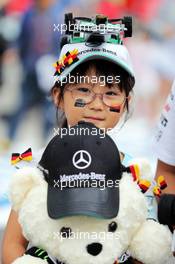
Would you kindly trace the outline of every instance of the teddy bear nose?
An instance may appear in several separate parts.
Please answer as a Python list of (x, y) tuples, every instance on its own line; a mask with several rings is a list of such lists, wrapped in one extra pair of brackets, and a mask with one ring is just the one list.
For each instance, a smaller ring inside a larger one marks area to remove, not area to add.
[(87, 249), (88, 253), (94, 256), (97, 256), (102, 250), (102, 245), (99, 243), (91, 243), (93, 244), (89, 244), (87, 247)]

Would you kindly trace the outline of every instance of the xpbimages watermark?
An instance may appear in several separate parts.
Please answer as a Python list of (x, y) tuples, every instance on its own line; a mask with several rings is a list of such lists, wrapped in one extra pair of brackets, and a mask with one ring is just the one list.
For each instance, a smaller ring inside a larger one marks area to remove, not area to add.
[(54, 128), (54, 136), (58, 135), (62, 138), (67, 135), (72, 136), (78, 135), (88, 136), (90, 135), (95, 136), (99, 135), (100, 138), (105, 138), (107, 132), (111, 131), (112, 128), (101, 128), (99, 129), (95, 127), (92, 127), (90, 130), (87, 126), (86, 128), (82, 127), (74, 127), (68, 126), (68, 128)]
[(61, 34), (65, 34), (66, 31), (72, 32), (76, 31), (87, 32), (99, 32), (105, 34), (107, 31), (108, 33), (110, 32), (112, 33), (114, 29), (110, 27), (112, 26), (108, 24), (98, 24), (100, 25), (95, 24), (93, 25), (89, 23), (90, 24), (71, 24), (69, 20), (69, 22), (68, 25), (63, 23), (59, 24), (55, 24), (54, 22), (53, 29), (55, 31), (57, 31), (61, 33)]
[(54, 180), (54, 185), (53, 183), (54, 188), (57, 188), (61, 190), (68, 188), (98, 188), (102, 191), (106, 189), (107, 188), (119, 188), (120, 180), (116, 180), (108, 179), (110, 180), (100, 179), (90, 179), (90, 176), (98, 176), (96, 173), (92, 172), (90, 173), (92, 174), (85, 173), (87, 174), (80, 173), (76, 175), (60, 175), (60, 180)]
[(68, 83), (71, 84), (87, 83), (90, 84), (99, 84), (101, 86), (105, 86), (107, 84), (119, 84), (120, 82), (120, 76), (114, 76), (110, 75), (106, 76), (102, 75), (98, 76), (97, 75), (87, 76), (89, 75), (83, 76), (84, 75), (80, 76), (77, 72), (76, 76), (74, 76), (69, 73), (68, 75), (63, 75), (60, 80), (61, 86)]
[(60, 232), (54, 232), (53, 234), (53, 238), (56, 239), (60, 240), (62, 243), (65, 239), (78, 240), (83, 240), (88, 241), (97, 240), (103, 242), (105, 242), (105, 240), (111, 240), (118, 239), (120, 238), (119, 234), (120, 236), (119, 232), (113, 232), (115, 233), (109, 232), (102, 232), (104, 231), (98, 232), (85, 232), (78, 230), (77, 229), (74, 233), (70, 228), (66, 230), (64, 227), (64, 229), (59, 231)]

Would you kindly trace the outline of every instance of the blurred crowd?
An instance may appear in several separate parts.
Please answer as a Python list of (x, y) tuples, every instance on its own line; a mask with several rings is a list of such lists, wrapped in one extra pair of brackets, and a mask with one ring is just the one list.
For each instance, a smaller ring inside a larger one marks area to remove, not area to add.
[(144, 119), (151, 128), (154, 126), (166, 97), (169, 91), (175, 75), (174, 59), (175, 55), (174, 49), (175, 43), (175, 15), (174, 17), (175, 4), (174, 0), (154, 0), (150, 1), (144, 0), (140, 1), (136, 0), (91, 0), (87, 1), (79, 0), (1, 0), (0, 3), (0, 155), (9, 149), (16, 142), (23, 141), (34, 142), (38, 148), (42, 146), (44, 141), (48, 138), (55, 124), (55, 110), (49, 96), (49, 91), (53, 84), (52, 74), (53, 72), (52, 64), (58, 59), (59, 53), (59, 48), (60, 32), (54, 30), (54, 25), (63, 23), (64, 19), (64, 13), (71, 12), (77, 16), (93, 16), (97, 13), (101, 13), (113, 18), (118, 18), (129, 15), (133, 15), (133, 37), (126, 39), (125, 43), (130, 51), (136, 75), (135, 98), (135, 108), (134, 117)]

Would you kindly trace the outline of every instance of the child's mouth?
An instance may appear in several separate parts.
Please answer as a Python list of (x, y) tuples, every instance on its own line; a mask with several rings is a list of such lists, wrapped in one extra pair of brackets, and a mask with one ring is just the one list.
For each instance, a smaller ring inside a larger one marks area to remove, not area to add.
[(92, 116), (88, 116), (83, 118), (93, 121), (91, 120), (100, 121), (104, 121), (104, 118), (101, 118)]

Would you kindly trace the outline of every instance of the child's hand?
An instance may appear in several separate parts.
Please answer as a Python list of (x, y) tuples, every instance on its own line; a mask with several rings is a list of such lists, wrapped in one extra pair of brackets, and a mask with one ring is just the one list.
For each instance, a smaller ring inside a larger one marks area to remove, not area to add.
[(48, 264), (48, 263), (47, 261), (37, 257), (34, 257), (29, 255), (25, 255), (23, 256), (18, 258), (13, 262), (11, 263), (14, 264)]

